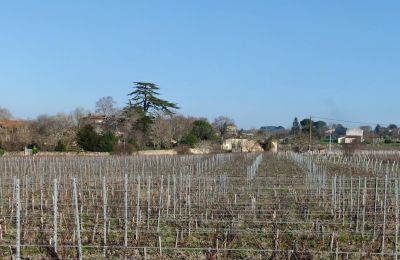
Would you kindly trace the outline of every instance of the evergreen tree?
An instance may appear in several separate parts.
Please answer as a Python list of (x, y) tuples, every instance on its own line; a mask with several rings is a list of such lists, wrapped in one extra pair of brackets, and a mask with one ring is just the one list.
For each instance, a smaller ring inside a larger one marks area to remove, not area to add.
[(298, 121), (298, 119), (296, 116), (295, 118), (292, 125), (291, 132), (293, 134), (297, 134), (299, 133), (301, 129), (300, 130), (300, 125)]
[(117, 139), (112, 133), (98, 134), (91, 125), (87, 125), (81, 128), (80, 128), (77, 134), (77, 142), (80, 147), (86, 151), (99, 152), (110, 152), (113, 150), (113, 146), (117, 143)]
[(215, 139), (215, 134), (214, 130), (212, 126), (208, 121), (204, 120), (197, 120), (193, 122), (193, 127), (191, 133), (193, 135), (199, 139), (200, 140), (211, 140)]
[(135, 112), (139, 115), (139, 119), (134, 126), (139, 130), (146, 132), (149, 130), (149, 126), (153, 123), (154, 118), (156, 117), (158, 113), (162, 112), (166, 114), (174, 114), (173, 109), (179, 109), (179, 107), (174, 103), (158, 98), (159, 94), (158, 92), (159, 88), (156, 84), (152, 83), (144, 82), (134, 82), (134, 90), (127, 95), (131, 97), (125, 110), (128, 113)]
[(375, 134), (379, 135), (381, 130), (381, 126), (378, 124), (377, 124), (374, 131)]

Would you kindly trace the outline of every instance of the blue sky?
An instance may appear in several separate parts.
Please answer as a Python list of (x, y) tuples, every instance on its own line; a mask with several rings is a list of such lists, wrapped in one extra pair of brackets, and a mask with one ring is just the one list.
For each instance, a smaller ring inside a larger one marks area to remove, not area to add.
[(163, 98), (177, 102), (183, 115), (204, 116), (212, 119), (220, 114), (232, 117), (240, 127), (248, 128), (269, 125), (290, 126), (294, 116), (301, 118), (311, 115), (349, 120), (383, 123), (400, 123), (399, 107), (400, 89), (400, 1), (394, 1), (207, 1), (47, 1), (0, 1), (0, 106), (9, 108), (16, 117), (33, 118), (40, 114), (54, 114), (58, 112), (69, 112), (78, 107), (93, 109), (96, 101), (103, 96), (113, 96), (121, 107), (125, 103), (133, 81), (147, 81), (159, 84)]

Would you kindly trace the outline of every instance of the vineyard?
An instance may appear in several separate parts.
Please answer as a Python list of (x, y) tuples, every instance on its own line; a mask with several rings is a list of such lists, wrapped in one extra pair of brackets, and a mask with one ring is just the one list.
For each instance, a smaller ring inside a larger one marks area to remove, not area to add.
[(326, 154), (298, 154), (290, 152), (274, 154), (218, 154), (214, 155), (103, 157), (4, 157), (0, 159), (0, 257), (19, 259), (110, 259), (270, 259), (397, 259), (399, 249), (399, 196), (400, 152), (358, 152), (352, 157), (346, 157), (340, 153)]

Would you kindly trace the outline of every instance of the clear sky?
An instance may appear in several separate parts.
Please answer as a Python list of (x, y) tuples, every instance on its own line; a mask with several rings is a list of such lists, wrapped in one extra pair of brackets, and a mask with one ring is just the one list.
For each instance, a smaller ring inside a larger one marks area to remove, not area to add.
[(232, 117), (240, 127), (248, 128), (269, 125), (290, 126), (295, 116), (302, 118), (311, 115), (359, 121), (386, 123), (400, 123), (399, 107), (400, 91), (400, 1), (277, 1), (217, 1), (213, 0), (187, 1), (162, 0), (158, 1), (56, 1), (38, 0), (34, 1), (0, 1), (0, 106), (8, 108), (18, 118), (33, 118), (40, 114), (54, 114), (58, 112), (69, 112), (78, 106), (93, 110), (96, 101), (103, 96), (113, 96), (121, 107), (125, 103), (133, 81), (147, 81), (159, 84), (163, 98), (176, 102), (180, 105), (182, 114), (212, 118), (221, 115)]

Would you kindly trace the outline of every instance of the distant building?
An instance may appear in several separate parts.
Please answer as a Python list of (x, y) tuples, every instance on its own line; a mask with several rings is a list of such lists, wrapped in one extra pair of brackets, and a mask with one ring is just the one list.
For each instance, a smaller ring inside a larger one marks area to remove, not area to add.
[(80, 126), (91, 125), (94, 129), (97, 134), (102, 134), (108, 132), (112, 133), (117, 136), (119, 136), (119, 137), (123, 135), (122, 131), (119, 128), (119, 123), (120, 123), (125, 119), (123, 116), (119, 115), (115, 115), (109, 116), (94, 114), (89, 114), (88, 116), (81, 118), (79, 122)]
[(350, 129), (346, 130), (346, 135), (342, 137), (338, 138), (338, 143), (341, 144), (348, 144), (357, 142), (361, 143), (364, 142), (363, 131), (362, 129), (358, 128), (352, 128), (354, 129)]
[(80, 124), (83, 125), (91, 124), (91, 125), (95, 124), (96, 125), (102, 124), (106, 121), (106, 117), (105, 115), (101, 115), (89, 114), (89, 115), (80, 119)]
[(264, 150), (263, 149), (259, 143), (253, 140), (243, 139), (234, 138), (230, 138), (223, 141), (222, 148), (222, 150), (226, 151), (235, 152), (261, 152)]

